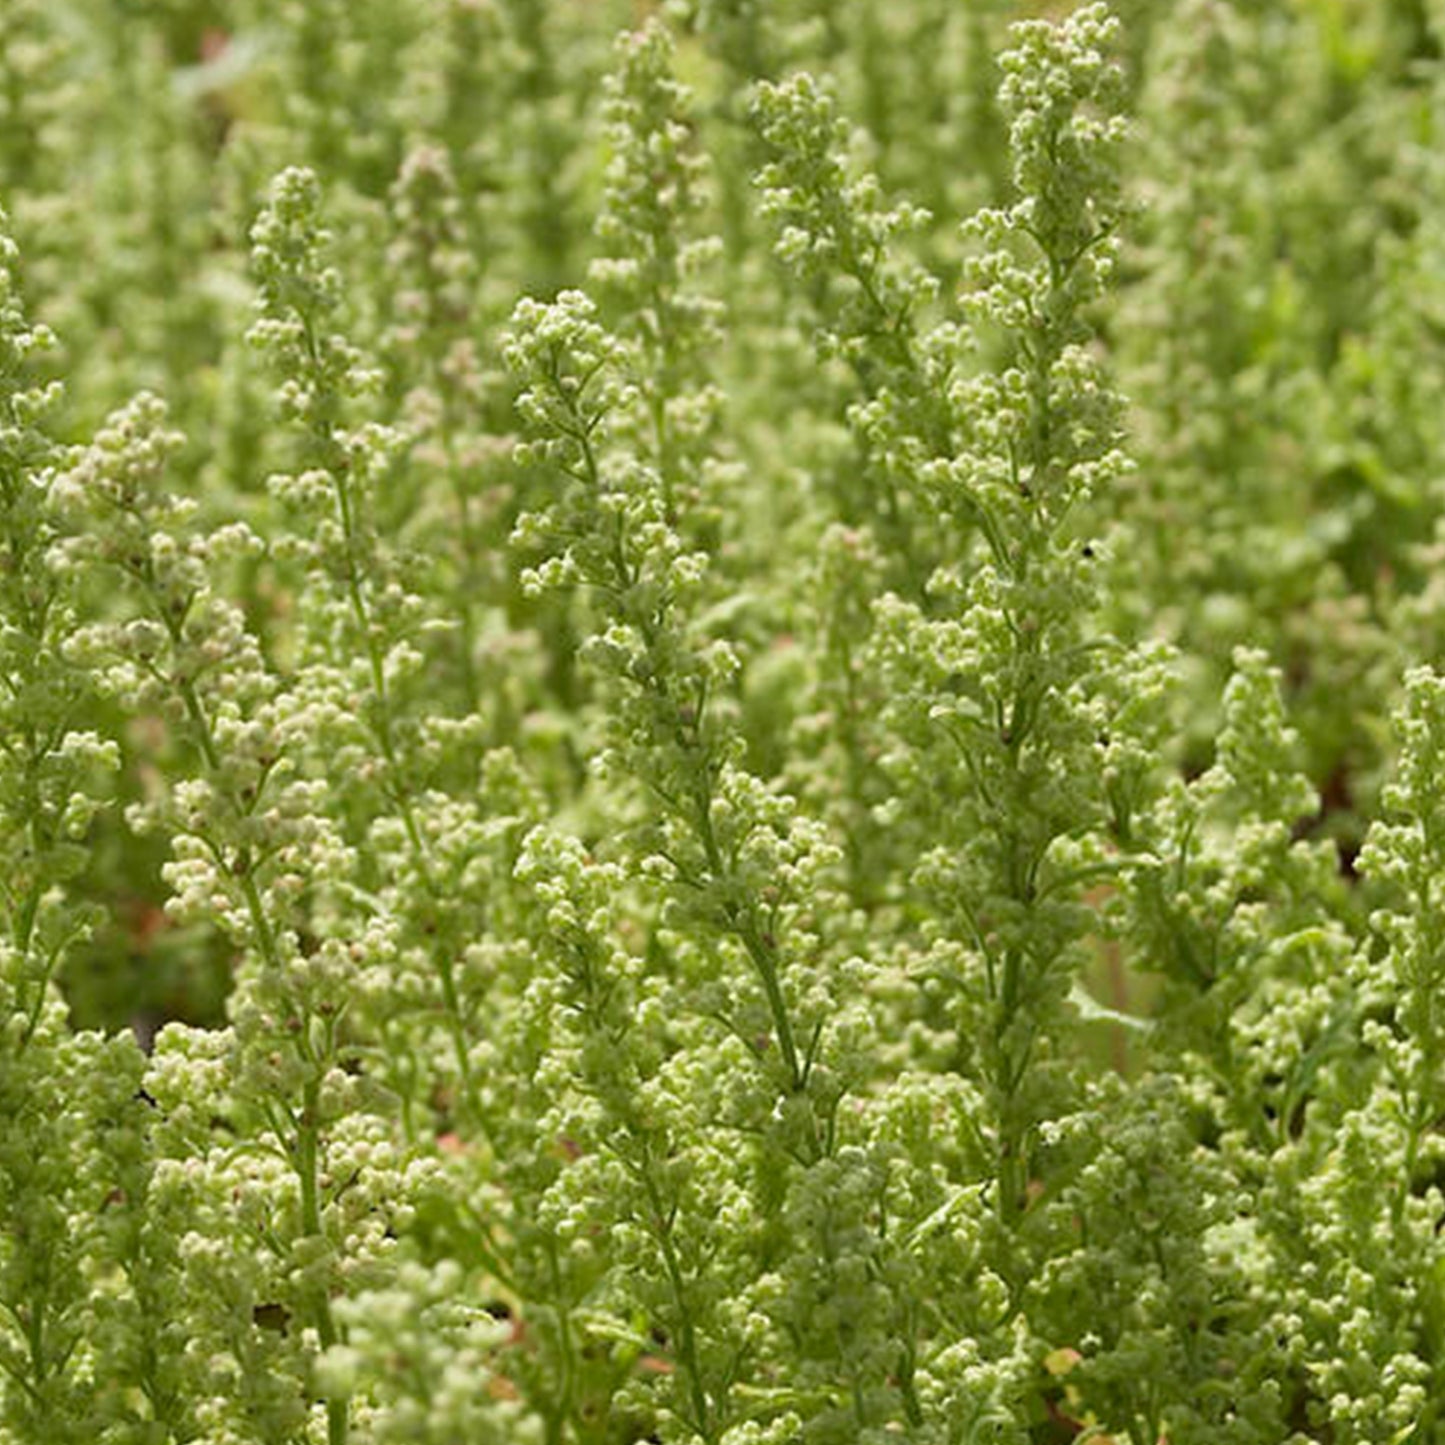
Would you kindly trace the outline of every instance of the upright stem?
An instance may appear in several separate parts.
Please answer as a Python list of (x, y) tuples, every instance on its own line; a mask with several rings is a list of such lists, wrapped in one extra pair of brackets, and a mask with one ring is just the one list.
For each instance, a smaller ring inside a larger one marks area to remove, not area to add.
[[(719, 844), (713, 822), (715, 764), (712, 749), (704, 735), (703, 720), (706, 698), (697, 701), (695, 722), (684, 726), (667, 680), (660, 629), (648, 614), (632, 619), (651, 663), (644, 686), (678, 716), (672, 740), (687, 760), (688, 772), (694, 781), (690, 806), (677, 809), (702, 848), (711, 882), (720, 888), (725, 898), (724, 919), (727, 929), (742, 945), (763, 989), (786, 1072), (789, 1093), (805, 1093), (809, 1072), (800, 1055), (780, 979), (778, 950), (758, 929), (756, 901), (751, 896), (739, 902), (733, 896), (735, 875)], [(553, 377), (557, 395), (570, 414), (571, 424), (568, 434), (578, 447), (582, 458), (582, 478), (595, 496), (601, 490), (601, 474), (588, 423), (579, 411), (576, 398)], [(621, 532), (616, 535), (612, 552), (613, 586), (624, 598), (636, 583), (634, 573), (626, 559)]]
[[(351, 462), (337, 438), (329, 408), (322, 409), (313, 428), (313, 438), (331, 482), (342, 532), (346, 597), (364, 648), (374, 701), (370, 728), (385, 765), (388, 797), (400, 817), (414, 863), (429, 901), (440, 910), (446, 901), (434, 875), (430, 853), (418, 820), (411, 791), (404, 781), (394, 732), (393, 705), (385, 673), (385, 655), (365, 593), (365, 577), (361, 563), (361, 535), (350, 483)], [(448, 952), (449, 938), (434, 958), (464, 1102), (470, 1107), (474, 1092), (470, 1054), (455, 978), (454, 962)], [(319, 379), (324, 371), (311, 319), (301, 316), (307, 353)]]
[[(306, 1235), (325, 1240), (325, 1233), (321, 1211), (318, 1172), (320, 1146), (319, 1123), (320, 1078), (314, 1075), (305, 1085), (293, 1156), (300, 1189), (302, 1226)], [(327, 1288), (324, 1283), (318, 1286), (313, 1303), (313, 1316), (319, 1344), (324, 1351), (336, 1345), (338, 1337)], [(348, 1398), (344, 1395), (327, 1400), (327, 1445), (345, 1445), (348, 1436), (349, 1416)]]
[[(295, 1138), (281, 1141), (293, 1161), (299, 1184), (302, 1234), (325, 1240), (318, 1181), (320, 1075), (312, 1059), (313, 1074), (304, 1087), (301, 1114), (295, 1121)], [(275, 975), (281, 972), (282, 960), (276, 932), (252, 869), (239, 870), (238, 883), (258, 952), (268, 972)], [(175, 682), (208, 774), (218, 786), (223, 772), (210, 716), (192, 680), (182, 678)], [(337, 1344), (338, 1333), (324, 1284), (313, 1302), (313, 1321), (322, 1350)], [(349, 1425), (349, 1403), (346, 1395), (327, 1400), (328, 1445), (346, 1445)], [(173, 646), (178, 649), (184, 644), (182, 620), (166, 606), (152, 576), (145, 574), (141, 578), (167, 630)], [(241, 816), (248, 810), (242, 798), (226, 789), (227, 803)]]

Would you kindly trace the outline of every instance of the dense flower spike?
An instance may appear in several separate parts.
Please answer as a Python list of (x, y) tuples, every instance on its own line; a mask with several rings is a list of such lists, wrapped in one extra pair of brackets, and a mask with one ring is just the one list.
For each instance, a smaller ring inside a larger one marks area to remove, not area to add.
[(1121, 0), (1074, 9), (1015, 0), (242, 0), (237, 5), (14, 0), (0, 8), (0, 1281), (0, 1445), (893, 1445), (1030, 1445), (1073, 1438), (1144, 1445), (1445, 1445), (1445, 1032), (1440, 1023), (1445, 815), (1439, 282), (1444, 8), (1420, 3)]
[[(1128, 840), (1108, 836), (1137, 803), (1124, 795), (1140, 783), (1113, 760), (1125, 736), (1118, 713), (1128, 694), (1158, 688), (1157, 670), (1144, 653), (1098, 635), (1089, 617), (1099, 597), (1091, 534), (1077, 526), (1088, 497), (1128, 471), (1119, 443), (1121, 402), (1089, 348), (1084, 309), (1105, 284), (1119, 205), (1114, 160), (1123, 122), (1110, 109), (1119, 77), (1100, 51), (1113, 29), (1101, 7), (1088, 7), (1061, 26), (1022, 24), (1001, 63), (1017, 200), (1007, 211), (984, 211), (969, 227), (985, 247), (972, 266), (968, 306), (1003, 341), (1005, 365), (959, 381), (957, 402), (969, 437), (961, 452), (926, 469), (949, 513), (978, 526), (978, 550), (964, 575), (937, 579), (958, 602), (958, 615), (934, 620), (892, 598), (880, 603), (878, 646), (895, 701), (899, 817), (915, 808), (931, 819), (918, 877), (943, 917), (953, 919), (933, 966), (957, 988), (958, 1056), (988, 1086), (999, 1165), (998, 1214), (1010, 1227), (1025, 1210), (1041, 1147), (1040, 1126), (1066, 1095), (1059, 1056), (1072, 980), (1092, 923), (1080, 900), (1086, 881), (1125, 865), (1104, 855)], [(953, 799), (950, 815), (933, 822), (940, 788)]]
[(21, 300), (18, 252), (0, 213), (0, 578), (0, 1022), (0, 1214), (3, 1321), (0, 1325), (0, 1429), (17, 1438), (80, 1439), (95, 1417), (91, 1400), (98, 1381), (79, 1345), (98, 1334), (87, 1274), (104, 1267), (103, 1225), (92, 1190), (112, 1187), (117, 1166), (111, 1138), (94, 1136), (112, 1109), (117, 1133), (131, 1125), (127, 1097), (139, 1075), (139, 1057), (121, 1041), (86, 1033), (71, 1037), (56, 985), (68, 955), (81, 943), (96, 919), (75, 888), (87, 864), (86, 838), (105, 797), (99, 783), (120, 761), (115, 745), (84, 725), (95, 701), (87, 676), (66, 655), (77, 630), (78, 590), (72, 576), (50, 555), (58, 533), (55, 470), (65, 456), (48, 431), (48, 416), (59, 400), (59, 384), (43, 380), (43, 357), (56, 343), (52, 334), (28, 320)]
[(705, 471), (714, 448), (721, 394), (711, 382), (710, 356), (722, 339), (721, 306), (703, 290), (697, 277), (717, 248), (693, 233), (706, 200), (706, 165), (694, 142), (689, 95), (673, 76), (673, 47), (666, 29), (655, 22), (645, 30), (622, 38), (619, 70), (610, 79), (607, 115), (613, 155), (596, 227), (607, 254), (592, 264), (590, 274), (617, 319), (618, 334), (635, 350), (630, 369), (639, 388), (645, 428), (638, 445), (660, 476), (672, 519), (699, 513)]
[[(741, 767), (741, 740), (726, 711), (726, 694), (739, 660), (726, 642), (707, 638), (688, 616), (700, 596), (706, 562), (671, 527), (662, 479), (654, 469), (609, 447), (609, 423), (636, 400), (636, 392), (617, 377), (622, 348), (595, 320), (595, 307), (581, 292), (569, 292), (549, 307), (525, 300), (515, 314), (508, 358), (525, 387), (517, 406), (538, 440), (524, 444), (528, 456), (554, 464), (563, 493), (550, 510), (526, 515), (518, 535), (554, 550), (531, 575), (532, 585), (580, 584), (594, 596), (598, 621), (585, 649), (613, 684), (617, 700), (611, 747), (603, 760), (644, 782), (657, 806), (642, 867), (669, 885), (670, 919), (717, 931), (753, 983), (725, 982), (713, 1008), (750, 1046), (786, 1101), (785, 1125), (803, 1131), (793, 1145), (813, 1154), (828, 1147), (838, 1096), (827, 1069), (817, 1070), (831, 1002), (827, 982), (813, 959), (821, 948), (805, 898), (825, 881), (832, 854), (827, 839)], [(754, 1020), (766, 1030), (757, 1042)]]
[(937, 279), (915, 262), (899, 257), (902, 238), (926, 224), (927, 214), (905, 203), (885, 209), (876, 177), (851, 178), (846, 161), (848, 129), (831, 97), (805, 72), (777, 85), (760, 85), (752, 120), (774, 158), (757, 174), (764, 212), (780, 227), (774, 253), (799, 277), (818, 317), (816, 343), (822, 356), (842, 358), (856, 375), (861, 396), (848, 407), (848, 421), (857, 436), (862, 460), (862, 496), (856, 479), (844, 474), (839, 507), (844, 522), (871, 524), (897, 561), (899, 585), (908, 593), (920, 594), (938, 557), (936, 542), (927, 541), (910, 483), (922, 464), (952, 450), (952, 424), (943, 397), (949, 372), (949, 355), (938, 356), (921, 335), (921, 316), (938, 288)]

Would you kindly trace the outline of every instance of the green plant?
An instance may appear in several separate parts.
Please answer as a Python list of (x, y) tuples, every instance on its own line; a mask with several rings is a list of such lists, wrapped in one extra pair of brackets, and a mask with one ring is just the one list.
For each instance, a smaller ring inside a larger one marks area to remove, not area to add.
[(1005, 0), (635, 6), (548, 0), (202, 6), (72, 0), (0, 20), (0, 1230), (0, 1445), (325, 1445), (532, 1440), (551, 1445), (1032, 1445), (1071, 1439), (1149, 1445), (1445, 1442), (1440, 882), (1445, 850), (1434, 309), (1441, 34), (1429, 6), (1193, 0), (1043, 18)]

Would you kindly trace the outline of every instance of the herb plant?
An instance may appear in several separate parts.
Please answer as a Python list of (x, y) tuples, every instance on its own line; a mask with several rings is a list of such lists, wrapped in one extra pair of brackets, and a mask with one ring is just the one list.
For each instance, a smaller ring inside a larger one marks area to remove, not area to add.
[(1444, 11), (1432, 5), (1194, 0), (1058, 8), (1011, 1), (236, 0), (11, 2), (0, 25), (0, 1445), (501, 1445), (1046, 1445), (1437, 1445), (1445, 1440), (1445, 676), (1442, 672), (1439, 267)]

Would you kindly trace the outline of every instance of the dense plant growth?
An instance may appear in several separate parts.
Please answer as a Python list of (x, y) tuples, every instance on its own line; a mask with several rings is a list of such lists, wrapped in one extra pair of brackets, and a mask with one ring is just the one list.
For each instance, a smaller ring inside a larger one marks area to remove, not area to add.
[(1445, 1443), (1445, 670), (1445, 425), (1445, 9), (1429, 0), (1170, 0), (1074, 10), (997, 0), (234, 0), (7, 0), (0, 33), (0, 1445), (625, 1445), (956, 1445), (1093, 1440), (1145, 1445)]

